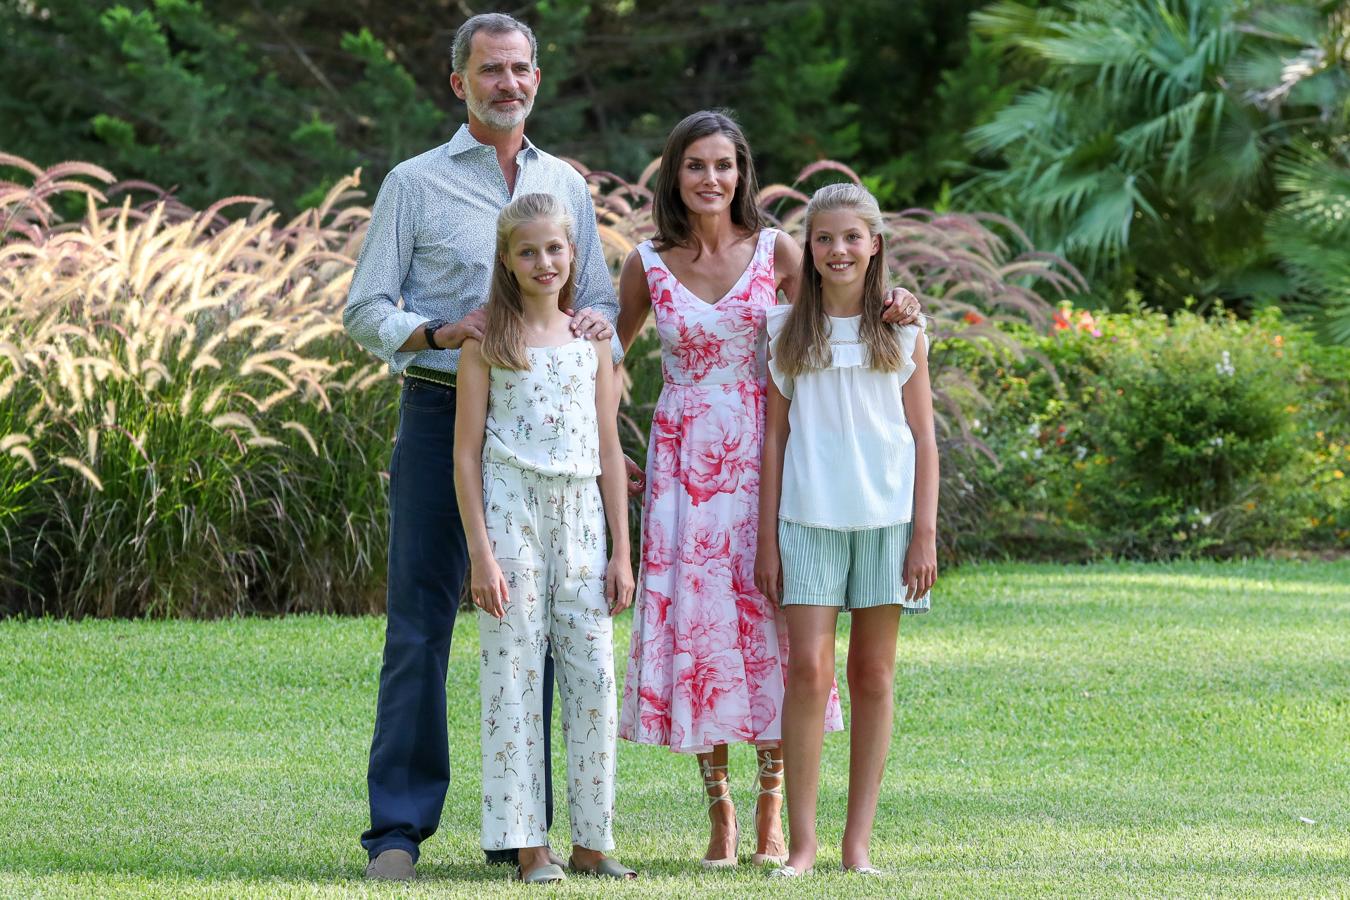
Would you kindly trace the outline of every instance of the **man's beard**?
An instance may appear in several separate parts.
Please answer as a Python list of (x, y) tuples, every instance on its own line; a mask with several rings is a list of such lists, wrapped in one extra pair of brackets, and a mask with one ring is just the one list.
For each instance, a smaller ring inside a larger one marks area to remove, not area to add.
[[(532, 110), (534, 97), (520, 93), (510, 97), (522, 101), (521, 105), (508, 110), (496, 109), (490, 100), (486, 101), (479, 98), (466, 86), (466, 104), (473, 115), (494, 130), (508, 131), (513, 129), (525, 120)], [(508, 99), (504, 95), (493, 99)]]

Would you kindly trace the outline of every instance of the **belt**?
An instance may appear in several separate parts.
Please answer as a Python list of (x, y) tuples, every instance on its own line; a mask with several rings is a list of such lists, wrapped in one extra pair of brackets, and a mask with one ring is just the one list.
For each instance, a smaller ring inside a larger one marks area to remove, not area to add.
[(412, 365), (407, 367), (404, 373), (406, 377), (428, 382), (452, 389), (456, 389), (456, 374), (447, 371)]

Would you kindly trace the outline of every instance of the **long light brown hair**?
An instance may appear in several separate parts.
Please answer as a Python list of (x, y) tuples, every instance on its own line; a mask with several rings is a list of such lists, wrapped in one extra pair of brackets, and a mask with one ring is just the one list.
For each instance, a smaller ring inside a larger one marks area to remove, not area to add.
[(574, 294), (577, 270), (574, 221), (566, 208), (554, 195), (543, 193), (529, 193), (516, 198), (500, 212), (497, 223), (495, 261), (487, 307), (487, 318), (482, 347), (482, 357), (492, 367), (520, 370), (529, 369), (523, 326), (523, 301), (519, 283), (508, 265), (510, 236), (522, 225), (542, 219), (558, 225), (565, 234), (571, 253), (569, 271), (558, 298), (560, 308), (570, 308)]
[(902, 364), (901, 346), (895, 329), (881, 320), (888, 279), (882, 217), (877, 200), (864, 188), (851, 182), (825, 186), (816, 191), (808, 203), (804, 219), (804, 244), (799, 295), (792, 307), (776, 347), (777, 365), (792, 377), (808, 371), (827, 368), (831, 362), (828, 315), (824, 312), (822, 279), (815, 265), (812, 246), (814, 221), (820, 213), (844, 210), (854, 213), (866, 224), (871, 235), (879, 241), (879, 248), (869, 262), (864, 278), (859, 337), (868, 350), (870, 368), (882, 371), (896, 371)]
[(748, 143), (739, 125), (725, 112), (718, 110), (705, 110), (691, 114), (676, 125), (669, 135), (662, 154), (652, 205), (652, 214), (657, 233), (653, 243), (656, 250), (664, 251), (676, 246), (689, 247), (693, 243), (692, 229), (687, 208), (680, 194), (679, 177), (685, 151), (695, 141), (710, 135), (721, 134), (727, 137), (734, 146), (738, 179), (730, 206), (730, 213), (733, 224), (751, 234), (757, 234), (764, 226), (763, 217), (756, 203), (759, 193), (752, 155)]

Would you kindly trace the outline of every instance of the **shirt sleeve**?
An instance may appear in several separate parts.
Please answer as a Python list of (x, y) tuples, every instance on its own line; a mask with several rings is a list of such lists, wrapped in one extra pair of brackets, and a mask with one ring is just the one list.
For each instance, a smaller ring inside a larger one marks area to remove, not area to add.
[(917, 325), (897, 326), (901, 347), (902, 362), (898, 375), (900, 384), (907, 382), (917, 368), (914, 358), (917, 347), (917, 339), (921, 333), (925, 335), (925, 356), (929, 346), (926, 333), (926, 319), (921, 316)]
[[(571, 207), (577, 241), (575, 265), (577, 269), (575, 309), (595, 308), (613, 325), (617, 320), (618, 304), (613, 278), (605, 259), (596, 221), (595, 209), (586, 181), (578, 173), (573, 182)], [(613, 363), (618, 364), (625, 356), (616, 332), (610, 342)]]
[(429, 321), (426, 317), (399, 307), (402, 286), (411, 264), (415, 242), (413, 197), (396, 168), (386, 177), (378, 193), (355, 269), (343, 314), (344, 326), (351, 337), (390, 366), (390, 370), (397, 374), (407, 367), (417, 355), (413, 352), (400, 352), (399, 348), (415, 330)]

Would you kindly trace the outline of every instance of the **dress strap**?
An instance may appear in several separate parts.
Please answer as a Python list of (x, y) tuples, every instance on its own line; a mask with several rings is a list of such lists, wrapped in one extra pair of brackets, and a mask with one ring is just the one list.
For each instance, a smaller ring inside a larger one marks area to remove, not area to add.
[(756, 249), (756, 256), (772, 270), (775, 254), (776, 242), (779, 229), (767, 227), (760, 232)]
[(636, 248), (639, 254), (644, 270), (644, 274), (649, 274), (651, 269), (655, 266), (660, 265), (659, 257), (650, 240), (644, 240), (638, 244)]

